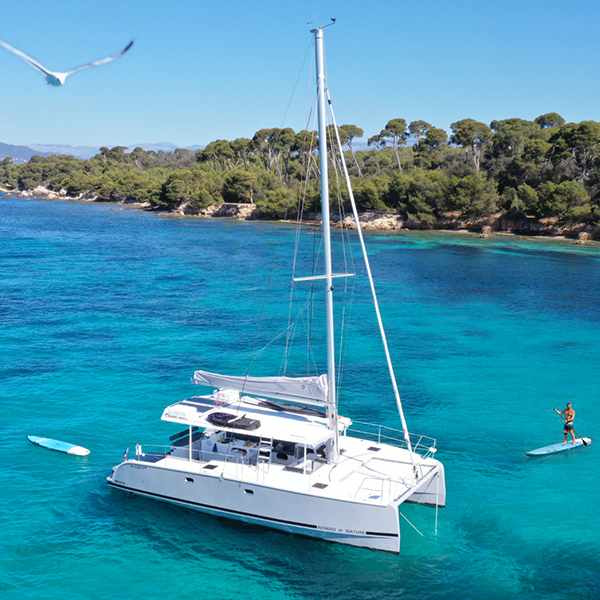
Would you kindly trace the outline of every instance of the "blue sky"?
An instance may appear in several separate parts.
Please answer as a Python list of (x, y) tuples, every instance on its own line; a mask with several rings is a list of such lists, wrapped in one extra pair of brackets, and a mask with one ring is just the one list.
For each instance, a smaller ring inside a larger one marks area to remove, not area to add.
[(114, 63), (74, 74), (61, 89), (46, 85), (42, 75), (0, 47), (0, 76), (2, 81), (0, 141), (13, 144), (44, 143), (109, 146), (148, 142), (171, 142), (181, 146), (204, 144), (219, 138), (251, 137), (259, 128), (288, 126), (298, 130), (305, 126), (308, 87), (312, 82), (309, 22), (323, 24), (337, 16), (337, 24), (327, 29), (325, 38), (329, 86), (339, 123), (354, 123), (365, 130), (365, 139), (379, 132), (389, 119), (403, 117), (408, 121), (422, 119), (448, 130), (452, 122), (469, 117), (484, 121), (513, 117), (530, 119), (555, 110), (568, 121), (600, 120), (600, 3), (591, 1), (519, 0), (488, 1), (396, 0), (278, 0), (118, 0), (22, 0), (3, 4), (0, 37), (55, 70), (65, 70), (121, 50), (133, 37), (137, 41), (129, 53)]

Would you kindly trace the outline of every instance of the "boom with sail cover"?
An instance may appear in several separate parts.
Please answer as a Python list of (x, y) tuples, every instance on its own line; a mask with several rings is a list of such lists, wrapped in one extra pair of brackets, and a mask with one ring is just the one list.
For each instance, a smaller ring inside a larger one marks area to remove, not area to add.
[(211, 386), (218, 389), (234, 390), (246, 394), (264, 396), (285, 401), (322, 407), (328, 404), (328, 378), (325, 374), (318, 376), (296, 378), (283, 376), (268, 377), (233, 376), (223, 375), (199, 370), (194, 373), (192, 382), (200, 385)]

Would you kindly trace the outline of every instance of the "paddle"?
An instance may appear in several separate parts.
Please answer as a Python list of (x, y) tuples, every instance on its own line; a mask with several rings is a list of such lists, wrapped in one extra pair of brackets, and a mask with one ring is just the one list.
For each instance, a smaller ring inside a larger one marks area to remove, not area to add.
[[(578, 437), (580, 438), (584, 446), (585, 446), (589, 445), (587, 443), (582, 436), (580, 436), (573, 428), (573, 433)], [(560, 414), (561, 413), (554, 408), (552, 409), (560, 416), (562, 420), (566, 422), (566, 419)]]

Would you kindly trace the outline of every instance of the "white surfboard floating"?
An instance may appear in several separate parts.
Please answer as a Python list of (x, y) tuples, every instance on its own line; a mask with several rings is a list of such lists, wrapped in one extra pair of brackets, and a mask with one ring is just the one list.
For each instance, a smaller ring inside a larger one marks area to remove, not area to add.
[(542, 456), (559, 452), (561, 452), (577, 448), (583, 446), (584, 440), (588, 446), (592, 443), (592, 438), (576, 438), (574, 445), (571, 440), (568, 440), (566, 444), (558, 443), (546, 446), (526, 452), (526, 456)]
[(86, 456), (90, 454), (90, 450), (70, 443), (43, 437), (32, 436), (28, 436), (28, 440), (34, 444), (48, 449), (73, 455), (82, 456)]

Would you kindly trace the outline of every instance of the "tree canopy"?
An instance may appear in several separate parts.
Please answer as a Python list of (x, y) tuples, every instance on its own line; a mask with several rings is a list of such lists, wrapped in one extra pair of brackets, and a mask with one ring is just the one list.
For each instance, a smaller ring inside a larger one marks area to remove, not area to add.
[[(364, 137), (364, 130), (354, 124), (344, 124), (338, 130), (360, 210), (397, 210), (425, 228), (451, 214), (470, 221), (502, 212), (512, 217), (554, 218), (565, 223), (598, 223), (600, 216), (600, 123), (591, 120), (567, 124), (560, 115), (552, 111), (530, 121), (518, 118), (495, 120), (488, 124), (467, 117), (451, 124), (451, 134), (423, 120), (388, 119), (379, 133), (368, 138), (366, 145), (358, 148), (356, 141)], [(251, 138), (217, 139), (198, 152), (181, 149), (172, 152), (102, 147), (89, 161), (63, 155), (33, 156), (28, 163), (16, 164), (9, 158), (0, 161), (0, 186), (25, 191), (41, 185), (53, 191), (65, 190), (69, 195), (88, 194), (107, 201), (148, 203), (152, 209), (174, 211), (185, 205), (198, 210), (225, 202), (254, 203), (264, 217), (273, 218), (296, 212), (301, 200), (305, 211), (318, 210), (319, 194), (318, 133), (287, 128), (262, 128)]]

